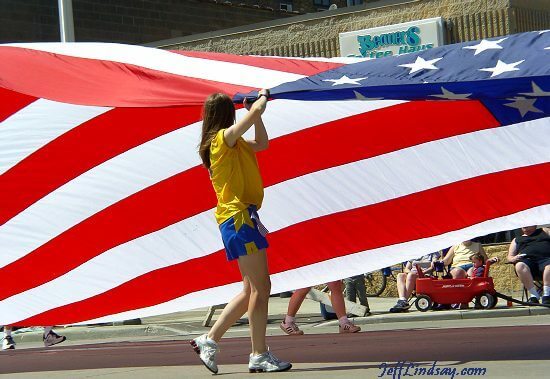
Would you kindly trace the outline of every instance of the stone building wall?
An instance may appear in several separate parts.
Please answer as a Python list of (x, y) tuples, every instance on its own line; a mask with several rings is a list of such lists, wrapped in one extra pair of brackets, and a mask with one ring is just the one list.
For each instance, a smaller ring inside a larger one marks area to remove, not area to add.
[(243, 54), (251, 54), (289, 56), (317, 56), (328, 57), (339, 56), (338, 33), (441, 16), (446, 20), (446, 43), (453, 43), (505, 35), (528, 30), (550, 29), (550, 8), (548, 0), (386, 0), (369, 3), (359, 6), (280, 20), (274, 25), (250, 25), (246, 31), (222, 31), (206, 36), (199, 35), (165, 44), (160, 44), (163, 48), (197, 50)]

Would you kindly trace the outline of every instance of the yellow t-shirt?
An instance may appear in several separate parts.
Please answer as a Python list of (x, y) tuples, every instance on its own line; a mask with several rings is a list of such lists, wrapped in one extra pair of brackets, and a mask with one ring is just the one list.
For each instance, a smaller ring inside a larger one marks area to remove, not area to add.
[(457, 267), (466, 264), (472, 263), (470, 257), (477, 253), (481, 253), (481, 244), (476, 242), (472, 242), (468, 247), (462, 243), (455, 246), (454, 251), (454, 255), (452, 265), (451, 267)]
[(234, 147), (229, 147), (224, 140), (222, 128), (212, 140), (210, 148), (211, 174), (211, 180), (218, 200), (215, 215), (219, 225), (229, 218), (251, 205), (255, 205), (259, 209), (262, 203), (264, 194), (263, 189), (263, 184), (255, 154), (253, 150), (242, 137), (238, 139)]

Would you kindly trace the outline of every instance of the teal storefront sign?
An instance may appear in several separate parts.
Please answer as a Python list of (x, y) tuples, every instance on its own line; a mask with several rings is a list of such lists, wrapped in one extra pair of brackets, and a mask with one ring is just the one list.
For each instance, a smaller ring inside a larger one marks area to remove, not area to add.
[(358, 57), (379, 58), (387, 56), (404, 54), (432, 48), (443, 44), (442, 31), (442, 19), (440, 18), (426, 20), (370, 29), (355, 32), (341, 33), (340, 38), (341, 56), (354, 57)]

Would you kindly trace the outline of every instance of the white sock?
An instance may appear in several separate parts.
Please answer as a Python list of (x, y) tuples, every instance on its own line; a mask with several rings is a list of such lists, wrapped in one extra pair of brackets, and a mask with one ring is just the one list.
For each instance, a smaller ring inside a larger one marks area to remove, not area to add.
[(286, 324), (290, 323), (294, 323), (295, 321), (295, 317), (292, 317), (288, 315), (286, 315), (285, 318), (285, 322)]
[(350, 323), (349, 318), (348, 320), (347, 316), (342, 316), (344, 317), (339, 318), (339, 320), (338, 320), (340, 325), (343, 326)]
[(536, 297), (538, 300), (540, 296), (536, 288), (533, 285), (533, 287), (528, 290), (528, 292), (533, 296), (531, 297)]
[(402, 300), (406, 302), (407, 302), (407, 298), (403, 297), (399, 297), (398, 301), (399, 300)]
[(550, 286), (546, 285), (544, 285), (543, 288), (543, 296), (550, 296)]
[(45, 326), (44, 329), (44, 336), (46, 336), (52, 331), (53, 327), (51, 326)]

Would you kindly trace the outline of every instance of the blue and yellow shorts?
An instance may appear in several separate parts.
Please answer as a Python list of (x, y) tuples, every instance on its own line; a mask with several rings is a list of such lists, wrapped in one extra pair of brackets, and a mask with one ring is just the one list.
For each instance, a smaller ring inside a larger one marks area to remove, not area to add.
[(246, 209), (238, 213), (226, 220), (219, 226), (228, 261), (230, 261), (242, 256), (253, 254), (268, 247), (268, 243), (265, 235), (267, 231), (261, 223), (257, 214), (255, 206), (251, 206)]

